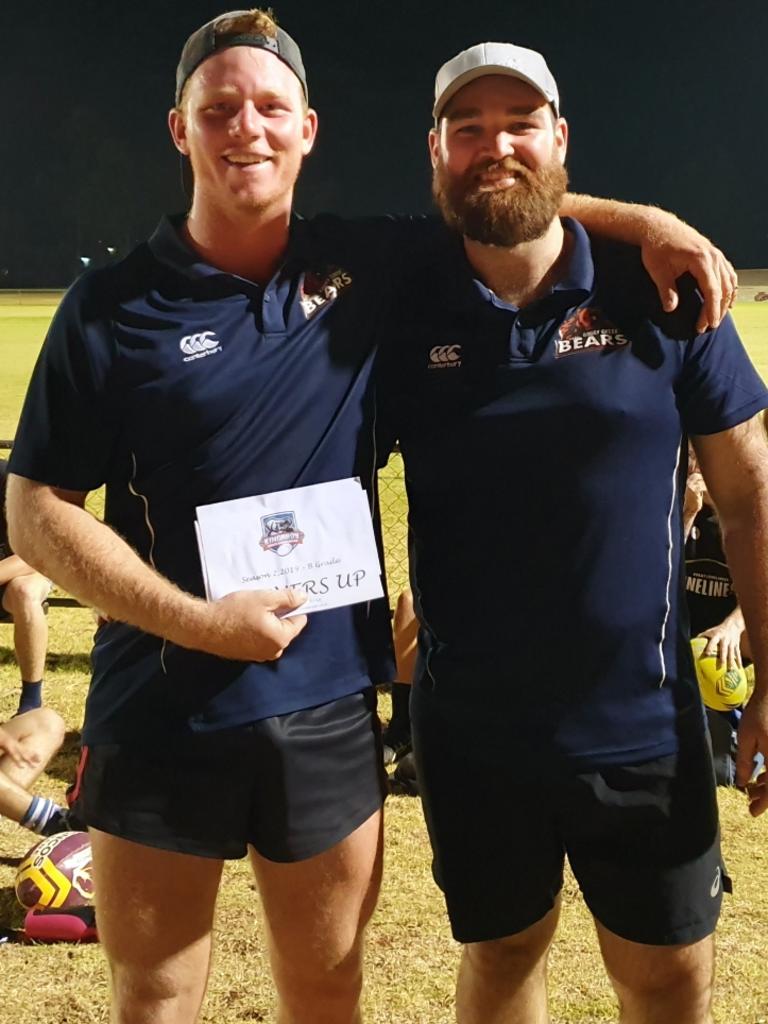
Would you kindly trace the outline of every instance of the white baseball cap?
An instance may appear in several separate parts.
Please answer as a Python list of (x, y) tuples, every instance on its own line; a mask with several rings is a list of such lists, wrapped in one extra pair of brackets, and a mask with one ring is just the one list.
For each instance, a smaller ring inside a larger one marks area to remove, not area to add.
[(462, 87), (477, 78), (487, 75), (499, 74), (514, 77), (528, 84), (541, 93), (552, 106), (556, 115), (559, 116), (559, 95), (557, 85), (542, 55), (536, 51), (508, 43), (484, 42), (464, 50), (443, 65), (437, 73), (435, 81), (435, 99), (433, 115), (437, 121), (450, 98)]

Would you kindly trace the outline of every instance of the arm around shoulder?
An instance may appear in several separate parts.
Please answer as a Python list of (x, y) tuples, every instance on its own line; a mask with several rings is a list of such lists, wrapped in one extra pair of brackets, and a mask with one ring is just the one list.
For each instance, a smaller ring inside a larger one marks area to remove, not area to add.
[(703, 297), (704, 303), (696, 325), (699, 332), (718, 326), (734, 301), (738, 283), (736, 272), (721, 250), (698, 231), (673, 214), (658, 208), (571, 193), (566, 193), (559, 213), (577, 219), (593, 234), (640, 247), (645, 268), (657, 288), (665, 312), (672, 312), (678, 305), (677, 279), (687, 273), (693, 277)]

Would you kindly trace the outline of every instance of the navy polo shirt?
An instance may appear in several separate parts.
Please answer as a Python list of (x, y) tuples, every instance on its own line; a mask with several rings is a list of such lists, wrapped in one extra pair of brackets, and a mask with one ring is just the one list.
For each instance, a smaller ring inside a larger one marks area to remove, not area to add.
[[(381, 220), (355, 226), (327, 216), (312, 222), (294, 220), (286, 262), (265, 288), (205, 264), (180, 239), (173, 224), (165, 219), (152, 237), (118, 265), (82, 276), (67, 293), (51, 326), (32, 379), (13, 449), (12, 472), (65, 490), (88, 491), (106, 484), (105, 520), (156, 570), (192, 594), (205, 594), (194, 530), (195, 506), (358, 475), (368, 490), (376, 516), (372, 388), (373, 332), (388, 292), (382, 272), (403, 232), (427, 236), (430, 230)], [(84, 742), (110, 742), (159, 732), (216, 729), (317, 705), (392, 677), (389, 618), (386, 600), (316, 614), (280, 660), (265, 664), (237, 663), (175, 646), (117, 621), (102, 627), (96, 636)]]
[(563, 760), (595, 765), (646, 760), (676, 751), (687, 728), (700, 733), (704, 724), (687, 641), (681, 503), (686, 472), (684, 435), (723, 432), (768, 406), (768, 396), (728, 317), (717, 331), (697, 337), (693, 329), (700, 301), (692, 286), (685, 288), (679, 312), (665, 316), (634, 248), (592, 241), (578, 224), (566, 221), (572, 244), (563, 277), (547, 296), (521, 310), (500, 300), (474, 277), (458, 238), (399, 296), (383, 369), (381, 395), (385, 428), (399, 437), (405, 461), (409, 505), (414, 593), (425, 630), (426, 683), (442, 706), (462, 715), (469, 735), (482, 745), (495, 729), (507, 751), (528, 752), (535, 769)]

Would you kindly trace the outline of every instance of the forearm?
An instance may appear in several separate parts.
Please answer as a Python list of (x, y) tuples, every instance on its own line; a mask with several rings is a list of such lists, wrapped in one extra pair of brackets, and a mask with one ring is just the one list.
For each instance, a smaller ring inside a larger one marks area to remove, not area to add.
[(8, 512), (11, 544), (26, 560), (83, 603), (98, 608), (112, 618), (129, 623), (147, 632), (167, 638), (182, 646), (198, 647), (204, 625), (206, 602), (185, 593), (146, 564), (129, 545), (110, 528), (79, 506), (56, 496), (48, 489), (24, 480), (20, 487), (12, 476), (8, 489)]
[(0, 586), (4, 585), (16, 577), (22, 575), (34, 572), (33, 568), (25, 562), (18, 555), (14, 554), (0, 560)]
[(728, 627), (732, 626), (741, 632), (745, 632), (745, 622), (741, 608), (738, 604), (735, 609), (724, 619), (722, 625)]
[(583, 224), (590, 232), (638, 246), (655, 242), (660, 234), (660, 230), (664, 222), (679, 221), (674, 215), (654, 207), (573, 193), (566, 193), (561, 203), (560, 214), (574, 218)]
[(729, 567), (739, 599), (739, 608), (732, 615), (740, 614), (742, 629), (746, 630), (749, 640), (750, 655), (756, 666), (756, 688), (768, 694), (768, 482), (763, 487), (759, 503), (757, 499), (750, 513), (721, 522), (724, 546)]

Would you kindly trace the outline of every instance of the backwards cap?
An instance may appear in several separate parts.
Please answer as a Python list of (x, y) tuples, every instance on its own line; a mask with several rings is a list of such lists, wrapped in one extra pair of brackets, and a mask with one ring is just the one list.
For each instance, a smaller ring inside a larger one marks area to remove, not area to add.
[(217, 26), (223, 21), (247, 15), (252, 12), (245, 10), (227, 12), (218, 16), (193, 32), (185, 43), (177, 69), (175, 99), (178, 106), (186, 82), (200, 64), (217, 52), (236, 46), (248, 46), (267, 50), (273, 53), (289, 67), (300, 81), (306, 99), (308, 100), (306, 74), (298, 45), (285, 31), (278, 27), (275, 38), (256, 33), (243, 32), (217, 35)]

